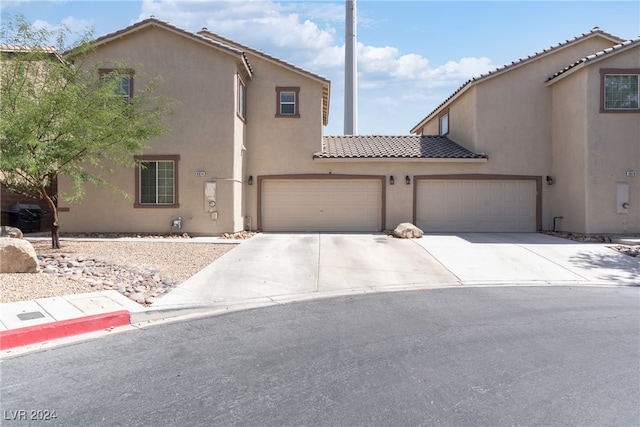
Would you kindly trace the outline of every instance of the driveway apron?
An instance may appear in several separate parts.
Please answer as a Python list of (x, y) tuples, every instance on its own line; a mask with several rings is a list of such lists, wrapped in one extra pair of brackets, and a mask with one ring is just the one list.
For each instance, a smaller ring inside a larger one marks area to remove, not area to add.
[(530, 283), (576, 284), (639, 285), (640, 275), (640, 263), (638, 259), (619, 253), (603, 244), (582, 243), (543, 234), (531, 233), (459, 233), (454, 235), (430, 235), (414, 241), (423, 247), (458, 277), (465, 285), (482, 284), (507, 284)]
[(406, 239), (397, 239), (386, 235), (356, 234), (319, 234), (320, 256), (318, 291), (348, 290), (370, 288), (454, 283), (459, 284), (458, 279), (445, 268), (434, 257), (421, 247)]
[(156, 302), (152, 307), (161, 308), (257, 300), (283, 301), (303, 298), (385, 290), (414, 289), (439, 286), (532, 284), (537, 285), (637, 285), (640, 274), (640, 261), (599, 244), (583, 244), (547, 235), (532, 233), (463, 233), (452, 235), (429, 235), (413, 240), (396, 239), (385, 234), (315, 233), (272, 234), (265, 233), (257, 235), (230, 251)]
[(328, 292), (332, 293), (390, 286), (410, 286), (436, 284), (459, 284), (457, 278), (421, 247), (408, 240), (395, 239), (384, 234), (321, 234), (315, 233), (269, 234), (264, 233), (255, 236), (232, 250), (154, 303), (153, 307), (174, 306), (246, 300)]

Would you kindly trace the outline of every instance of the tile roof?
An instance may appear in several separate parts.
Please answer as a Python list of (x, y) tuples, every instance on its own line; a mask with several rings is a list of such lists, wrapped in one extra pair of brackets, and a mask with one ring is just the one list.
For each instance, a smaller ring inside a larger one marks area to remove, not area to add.
[(50, 53), (54, 54), (58, 51), (52, 46), (32, 46), (20, 45), (4, 44), (0, 44), (0, 51), (5, 52), (37, 52), (37, 51), (45, 53)]
[(487, 159), (486, 154), (477, 154), (472, 152), (443, 136), (414, 135), (394, 136), (368, 135), (339, 135), (335, 136), (323, 136), (322, 151), (314, 154), (313, 159), (429, 159)]
[(582, 58), (570, 65), (557, 72), (548, 78), (545, 82), (549, 82), (554, 79), (583, 64), (586, 64), (594, 60), (602, 58), (608, 55), (614, 54), (631, 47), (636, 45), (640, 45), (640, 37), (632, 39), (611, 47), (587, 56)]
[[(253, 76), (253, 71), (244, 52), (241, 50), (196, 33), (191, 32), (165, 21), (159, 19), (152, 15), (151, 17), (133, 24), (127, 27), (99, 37), (92, 41), (96, 46), (107, 42), (115, 38), (120, 37), (130, 32), (138, 30), (145, 27), (153, 25), (167, 29), (218, 49), (239, 57), (246, 67), (249, 74)], [(73, 55), (74, 50), (72, 49), (63, 53), (64, 56)]]
[(421, 126), (435, 113), (459, 93), (466, 89), (473, 84), (492, 77), (496, 75), (539, 58), (543, 56), (581, 40), (598, 35), (602, 36), (619, 43), (625, 42), (625, 40), (604, 31), (598, 27), (594, 27), (593, 29), (576, 37), (557, 44), (544, 49), (543, 50), (511, 62), (486, 73), (481, 74), (468, 80), (418, 123), (410, 132), (415, 132)]

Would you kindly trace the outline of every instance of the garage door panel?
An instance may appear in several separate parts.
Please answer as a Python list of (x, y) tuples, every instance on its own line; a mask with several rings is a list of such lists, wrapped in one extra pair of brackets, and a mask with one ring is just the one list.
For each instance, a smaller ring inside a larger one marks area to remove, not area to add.
[(263, 181), (262, 226), (263, 231), (379, 231), (382, 207), (381, 184), (379, 180), (324, 179), (320, 180), (306, 179), (275, 179)]
[(536, 183), (532, 180), (453, 180), (418, 180), (416, 195), (416, 224), (425, 231), (438, 232), (480, 232), (503, 231), (534, 232), (536, 228)]

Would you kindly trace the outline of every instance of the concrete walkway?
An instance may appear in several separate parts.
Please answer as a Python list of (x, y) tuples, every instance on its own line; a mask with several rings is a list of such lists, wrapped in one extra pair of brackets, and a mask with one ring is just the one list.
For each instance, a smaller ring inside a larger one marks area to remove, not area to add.
[(475, 233), (448, 235), (428, 235), (421, 239), (409, 240), (396, 239), (383, 234), (296, 233), (292, 234), (259, 234), (244, 242), (180, 285), (148, 308), (140, 306), (115, 291), (70, 296), (0, 305), (0, 350), (86, 332), (200, 312), (222, 312), (307, 299), (374, 292), (447, 287), (516, 285), (607, 286), (640, 286), (640, 260), (617, 252), (603, 244), (581, 243), (542, 234), (526, 233)]

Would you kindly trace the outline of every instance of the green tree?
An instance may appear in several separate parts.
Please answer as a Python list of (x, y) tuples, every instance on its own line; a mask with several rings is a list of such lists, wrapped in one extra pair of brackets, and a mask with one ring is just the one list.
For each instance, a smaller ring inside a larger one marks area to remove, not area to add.
[[(126, 64), (110, 64), (115, 71), (108, 75), (100, 74), (101, 64), (88, 64), (93, 51), (89, 30), (72, 45), (65, 44), (73, 33), (63, 26), (53, 30), (36, 28), (20, 16), (3, 20), (0, 78), (1, 85), (0, 102), (0, 170), (3, 182), (10, 190), (45, 201), (50, 211), (52, 223), (52, 248), (59, 248), (59, 221), (55, 194), (50, 194), (51, 185), (60, 176), (67, 176), (73, 183), (73, 194), (63, 195), (66, 200), (77, 201), (83, 197), (85, 182), (104, 185), (126, 194), (110, 185), (105, 176), (116, 166), (135, 166), (134, 155), (142, 153), (149, 139), (169, 131), (166, 121), (173, 100), (155, 94), (160, 82), (160, 77), (144, 79), (145, 85), (136, 84), (134, 97), (123, 93), (123, 84), (131, 71)], [(56, 47), (47, 47), (55, 39)], [(136, 81), (142, 81), (137, 70)]]

